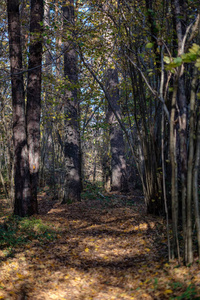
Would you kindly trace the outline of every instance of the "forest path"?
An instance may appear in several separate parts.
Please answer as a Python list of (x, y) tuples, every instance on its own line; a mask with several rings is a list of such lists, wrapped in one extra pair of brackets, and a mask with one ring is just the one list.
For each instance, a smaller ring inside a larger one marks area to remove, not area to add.
[(198, 283), (200, 276), (198, 266), (194, 267), (195, 276), (187, 267), (174, 268), (174, 264), (167, 264), (167, 244), (165, 227), (161, 218), (146, 215), (142, 200), (138, 196), (124, 197), (114, 195), (97, 200), (86, 200), (79, 203), (67, 205), (53, 204), (44, 193), (39, 196), (40, 215), (35, 217), (51, 227), (54, 238), (49, 241), (42, 242), (37, 239), (32, 240), (21, 247), (17, 248), (12, 256), (3, 259), (1, 266), (0, 281), (0, 299), (29, 299), (34, 300), (61, 299), (73, 300), (78, 299), (93, 300), (148, 299), (199, 299), (194, 296), (195, 292), (192, 284)]

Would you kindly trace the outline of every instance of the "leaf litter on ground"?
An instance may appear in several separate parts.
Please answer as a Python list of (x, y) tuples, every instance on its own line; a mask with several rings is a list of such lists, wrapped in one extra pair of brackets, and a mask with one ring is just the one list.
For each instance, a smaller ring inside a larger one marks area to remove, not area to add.
[(78, 299), (94, 300), (129, 299), (200, 299), (200, 266), (197, 261), (192, 267), (178, 266), (176, 262), (168, 263), (167, 258), (167, 241), (165, 223), (163, 219), (146, 214), (144, 205), (141, 195), (133, 195), (126, 197), (113, 194), (106, 194), (106, 204), (103, 197), (95, 199), (85, 199), (78, 203), (62, 205), (54, 201), (43, 192), (39, 197), (40, 215), (24, 220), (1, 217), (0, 222), (0, 233), (2, 240), (0, 247), (0, 299), (28, 299), (39, 300), (56, 299), (60, 300), (65, 299), (71, 300)]

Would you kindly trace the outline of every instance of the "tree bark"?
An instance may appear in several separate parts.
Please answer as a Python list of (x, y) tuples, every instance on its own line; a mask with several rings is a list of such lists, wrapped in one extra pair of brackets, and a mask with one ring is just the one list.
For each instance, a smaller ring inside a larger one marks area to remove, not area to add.
[[(127, 192), (128, 190), (127, 174), (126, 170), (125, 149), (124, 141), (123, 136), (123, 131), (118, 123), (112, 110), (110, 104), (108, 104), (107, 120), (110, 125), (110, 135), (111, 157), (111, 190), (119, 192)], [(117, 68), (113, 69), (109, 68), (106, 73), (106, 85), (108, 92), (110, 96), (110, 100), (112, 103), (112, 105), (118, 115), (120, 115), (119, 97), (118, 80), (118, 73), (116, 69)]]
[(41, 23), (43, 20), (44, 9), (43, 8), (43, 0), (31, 0), (31, 9), (30, 32), (30, 38), (29, 59), (28, 72), (27, 95), (27, 136), (28, 140), (29, 160), (30, 179), (31, 189), (31, 214), (38, 213), (37, 198), (37, 192), (38, 182), (39, 168), (40, 146), (40, 124), (41, 102), (41, 74), (42, 52), (42, 27)]
[[(192, 240), (192, 208), (191, 210), (192, 204), (192, 191), (193, 171), (194, 151), (194, 140), (195, 110), (196, 86), (197, 82), (197, 69), (198, 68), (194, 67), (193, 78), (191, 84), (190, 108), (190, 118), (189, 122), (190, 126), (189, 135), (189, 154), (188, 158), (187, 179), (187, 214), (188, 212), (187, 219), (187, 230), (188, 240), (187, 238), (188, 244), (188, 255), (187, 260), (188, 264), (193, 262)], [(197, 230), (199, 224), (197, 222)]]
[[(183, 230), (185, 250), (185, 260), (188, 264), (193, 262), (192, 241), (192, 215), (191, 208), (192, 210), (191, 202), (192, 204), (191, 198), (189, 195), (190, 192), (187, 191), (187, 171), (188, 167), (187, 144), (187, 104), (186, 95), (184, 74), (183, 65), (179, 67), (178, 86), (178, 93), (177, 102), (179, 110), (179, 125), (180, 129), (179, 131), (180, 143), (181, 179), (181, 196), (182, 208)], [(184, 18), (186, 9), (186, 0), (174, 0), (174, 9), (176, 21), (176, 31), (178, 42), (178, 56), (181, 56), (184, 52), (184, 45), (183, 41), (185, 32)]]
[(14, 210), (14, 214), (21, 216), (29, 215), (31, 210), (29, 178), (28, 153), (27, 148), (26, 128), (25, 115), (25, 106), (24, 87), (23, 80), (22, 63), (21, 34), (20, 22), (19, 9), (19, 1), (15, 0), (7, 0), (8, 21), (9, 41), (9, 48), (10, 62), (11, 72), (12, 94), (13, 118), (13, 130), (14, 152), (14, 159), (15, 163), (14, 168), (15, 195)]
[[(80, 201), (81, 185), (81, 177), (80, 148), (80, 139), (78, 121), (78, 110), (77, 87), (77, 83), (78, 79), (77, 72), (77, 56), (75, 47), (73, 43), (68, 40), (64, 43), (65, 50), (64, 57), (64, 75), (66, 78), (66, 83), (68, 87), (65, 92), (65, 101), (64, 105), (65, 121), (65, 144), (64, 148), (65, 164), (65, 169), (66, 173), (65, 180), (65, 190), (64, 194), (63, 203), (67, 203), (76, 201)], [(63, 16), (64, 20), (63, 23), (64, 35), (70, 35), (72, 40), (74, 36), (73, 34), (74, 18), (74, 1), (70, 0), (67, 4), (63, 6)]]
[(196, 139), (197, 137), (196, 146), (196, 150), (194, 162), (193, 175), (193, 181), (192, 185), (193, 191), (194, 207), (195, 215), (195, 220), (197, 231), (198, 250), (198, 255), (200, 259), (200, 221), (199, 204), (198, 185), (199, 170), (200, 154), (200, 106), (198, 109), (198, 117), (197, 130), (197, 134)]
[(180, 262), (179, 240), (178, 242), (178, 188), (177, 167), (177, 163), (176, 142), (176, 129), (175, 125), (176, 105), (176, 101), (178, 89), (178, 78), (175, 78), (173, 89), (173, 93), (171, 106), (170, 127), (170, 148), (171, 170), (171, 192), (172, 214), (172, 229), (173, 233), (172, 248), (172, 259), (176, 258), (174, 257), (176, 253)]

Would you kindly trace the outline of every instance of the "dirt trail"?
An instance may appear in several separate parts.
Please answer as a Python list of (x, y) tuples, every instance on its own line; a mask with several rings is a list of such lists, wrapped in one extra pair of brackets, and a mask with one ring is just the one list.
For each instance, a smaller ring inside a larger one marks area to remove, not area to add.
[(196, 299), (200, 298), (176, 298), (186, 292), (192, 294), (190, 283), (197, 284), (200, 278), (198, 265), (194, 267), (195, 276), (187, 267), (174, 268), (175, 265), (167, 263), (167, 245), (165, 229), (162, 220), (145, 214), (144, 206), (137, 197), (129, 199), (112, 196), (109, 201), (101, 200), (91, 200), (69, 205), (52, 204), (44, 195), (40, 197), (40, 215), (35, 217), (42, 219), (43, 223), (51, 225), (56, 234), (55, 240), (44, 243), (34, 240), (15, 251), (15, 256), (2, 260), (0, 278), (0, 299), (28, 299), (39, 300), (56, 299), (60, 300), (65, 299), (71, 300), (80, 299), (108, 300), (115, 299)]

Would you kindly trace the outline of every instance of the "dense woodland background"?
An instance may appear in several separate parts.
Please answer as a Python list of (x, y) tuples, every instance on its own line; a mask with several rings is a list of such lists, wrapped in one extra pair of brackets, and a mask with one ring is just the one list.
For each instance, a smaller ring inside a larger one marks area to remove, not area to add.
[(28, 1), (0, 0), (1, 21), (0, 52), (0, 175), (2, 191), (15, 211), (13, 213), (22, 217), (38, 213), (37, 194), (40, 187), (49, 186), (53, 199), (59, 199), (64, 204), (81, 200), (81, 191), (90, 184), (118, 193), (127, 194), (139, 189), (143, 191), (147, 212), (161, 216), (166, 219), (168, 240), (168, 258), (178, 257), (179, 263), (182, 259), (187, 263), (192, 263), (197, 251), (200, 257), (199, 171), (200, 145), (200, 26), (199, 1), (192, 0), (100, 1), (50, 1), (34, 0)]

